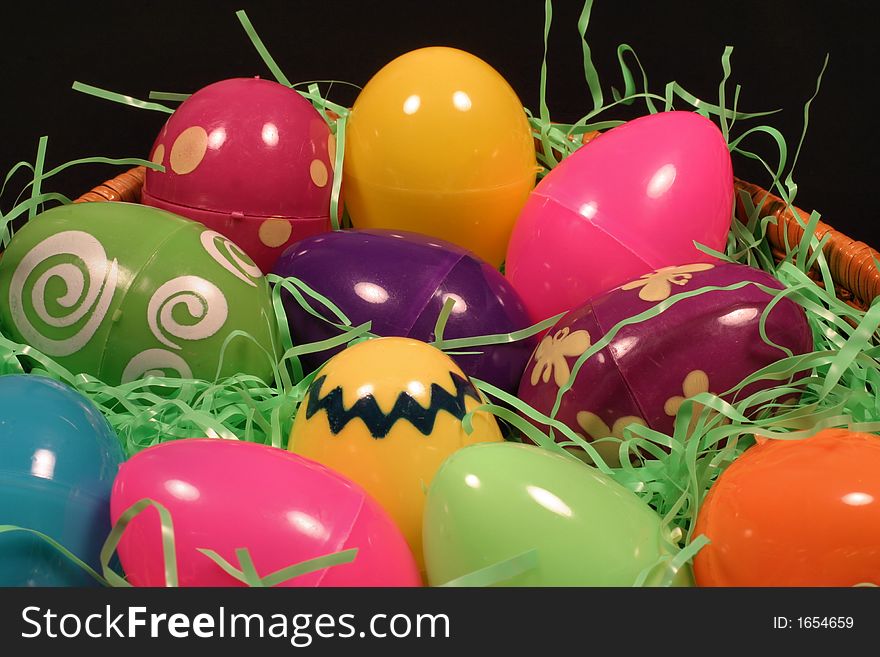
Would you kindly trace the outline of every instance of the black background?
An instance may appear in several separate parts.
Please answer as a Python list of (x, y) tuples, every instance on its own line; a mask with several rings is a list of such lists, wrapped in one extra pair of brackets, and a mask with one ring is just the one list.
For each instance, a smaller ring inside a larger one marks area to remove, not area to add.
[[(526, 106), (537, 111), (544, 7), (543, 0), (342, 1), (300, 0), (172, 1), (3, 4), (0, 79), (3, 118), (0, 145), (0, 172), (20, 160), (33, 160), (39, 135), (50, 135), (48, 163), (53, 165), (90, 154), (118, 157), (145, 156), (166, 115), (133, 109), (73, 92), (70, 87), (74, 79), (144, 99), (150, 90), (190, 92), (221, 78), (255, 75), (270, 76), (235, 17), (235, 10), (244, 7), (269, 49), (291, 80), (334, 79), (363, 84), (383, 65), (408, 49), (441, 44), (463, 48), (487, 60), (507, 78)], [(661, 93), (666, 82), (674, 79), (700, 98), (717, 100), (723, 46), (734, 45), (732, 85), (742, 84), (740, 110), (784, 109), (767, 121), (782, 130), (793, 150), (803, 126), (803, 104), (810, 96), (827, 52), (831, 61), (810, 118), (810, 129), (794, 176), (799, 185), (797, 205), (818, 210), (829, 223), (859, 239), (880, 245), (880, 230), (875, 219), (876, 83), (877, 41), (868, 1), (815, 2), (782, 0), (596, 0), (588, 36), (607, 98), (612, 85), (622, 86), (615, 53), (619, 42), (633, 45), (645, 67), (653, 90)], [(556, 0), (550, 43), (548, 99), (554, 120), (571, 122), (592, 107), (584, 78), (577, 24), (581, 0)], [(47, 187), (75, 196), (117, 172), (109, 168), (86, 167), (62, 175)], [(753, 162), (734, 160), (736, 174), (759, 183), (767, 180)], [(751, 148), (771, 158), (775, 149), (769, 141), (754, 141)], [(349, 104), (355, 96), (340, 86), (336, 101)], [(630, 118), (630, 109), (603, 118)], [(16, 194), (6, 194), (2, 206), (6, 210)]]
[[(439, 43), (463, 48), (487, 60), (505, 76), (527, 106), (537, 111), (544, 3), (540, 0), (464, 0), (351, 2), (238, 0), (233, 2), (118, 0), (112, 2), (4, 3), (0, 12), (0, 112), (0, 173), (20, 160), (33, 160), (39, 135), (49, 134), (49, 165), (88, 155), (145, 156), (166, 115), (123, 107), (71, 91), (74, 79), (145, 99), (150, 90), (189, 92), (222, 78), (268, 74), (233, 13), (243, 7), (290, 80), (337, 79), (363, 84), (387, 61), (410, 49)], [(769, 121), (781, 129), (793, 147), (801, 133), (803, 103), (811, 95), (826, 52), (831, 56), (822, 91), (813, 105), (810, 128), (797, 169), (799, 206), (821, 211), (826, 220), (855, 237), (880, 245), (880, 228), (875, 220), (876, 29), (866, 1), (814, 2), (781, 0), (597, 0), (588, 35), (607, 96), (620, 83), (615, 48), (624, 41), (636, 49), (656, 91), (673, 78), (698, 96), (714, 101), (721, 76), (720, 56), (725, 45), (734, 45), (732, 82), (743, 85), (742, 110), (785, 109)], [(346, 592), (345, 596), (276, 591), (259, 599), (273, 611), (323, 611), (322, 606), (403, 611), (427, 604), (458, 619), (462, 639), (535, 649), (579, 639), (581, 651), (601, 635), (619, 646), (623, 641), (699, 649), (738, 639), (762, 646), (769, 636), (779, 641), (827, 639), (839, 648), (852, 633), (772, 632), (771, 615), (856, 614), (848, 604), (868, 602), (863, 592), (816, 592), (785, 600), (763, 593), (727, 592), (669, 602), (671, 593), (632, 593), (593, 591), (492, 594), (425, 592), (418, 602), (399, 593)], [(556, 0), (550, 46), (548, 100), (555, 120), (572, 121), (590, 108), (577, 29), (581, 0)], [(0, 622), (4, 639), (20, 633), (20, 608), (28, 602), (72, 608), (107, 602), (107, 598), (46, 592), (42, 600), (0, 594), (5, 603)], [(75, 196), (114, 173), (111, 168), (91, 167), (66, 172), (48, 187)], [(761, 183), (764, 179), (751, 163), (736, 161), (737, 174)], [(869, 616), (859, 614), (860, 632), (871, 629)], [(115, 596), (115, 602), (128, 605), (142, 600)], [(753, 147), (770, 156), (770, 142)], [(426, 651), (423, 644), (406, 643), (406, 649)], [(343, 93), (336, 100), (349, 104), (354, 96)], [(191, 607), (204, 608), (206, 601), (191, 599)], [(178, 604), (185, 592), (173, 592)]]

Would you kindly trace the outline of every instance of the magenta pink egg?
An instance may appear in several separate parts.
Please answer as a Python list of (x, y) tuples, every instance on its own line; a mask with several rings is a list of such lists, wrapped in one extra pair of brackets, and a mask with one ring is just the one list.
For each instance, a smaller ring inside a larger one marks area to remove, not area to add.
[(596, 138), (559, 164), (536, 186), (516, 223), (507, 250), (506, 275), (523, 298), (534, 322), (573, 308), (592, 297), (650, 271), (685, 262), (707, 262), (712, 259), (694, 247), (694, 241), (722, 251), (731, 222), (734, 196), (730, 155), (720, 130), (710, 121), (694, 112), (664, 112), (633, 120)]
[[(324, 466), (281, 449), (240, 441), (213, 439), (189, 439), (160, 444), (140, 452), (122, 465), (111, 493), (111, 517), (114, 523), (127, 508), (146, 497), (165, 505), (173, 518), (180, 586), (242, 586), (197, 549), (213, 549), (229, 562), (237, 565), (236, 548), (248, 548), (261, 577), (296, 563), (354, 547), (359, 551), (353, 563), (334, 566), (287, 581), (281, 586), (421, 586), (421, 579), (409, 547), (389, 516), (357, 485)], [(133, 519), (119, 545), (119, 557), (129, 580), (134, 586), (165, 586), (159, 515), (152, 507)]]
[(165, 166), (165, 172), (147, 170), (142, 196), (143, 203), (158, 207), (200, 222), (231, 239), (245, 251), (263, 271), (269, 271), (288, 244), (330, 229), (329, 210), (336, 142), (324, 118), (297, 92), (276, 82), (250, 77), (215, 82), (192, 95), (171, 115), (156, 140), (151, 153), (151, 161)]

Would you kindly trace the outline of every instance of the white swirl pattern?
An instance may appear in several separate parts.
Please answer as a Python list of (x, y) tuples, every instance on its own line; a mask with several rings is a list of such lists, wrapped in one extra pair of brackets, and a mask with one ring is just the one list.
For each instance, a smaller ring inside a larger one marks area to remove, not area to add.
[[(153, 294), (148, 304), (147, 319), (150, 330), (161, 343), (173, 349), (181, 349), (180, 345), (169, 338), (166, 334), (184, 340), (192, 341), (205, 339), (213, 335), (222, 328), (228, 316), (228, 304), (226, 298), (217, 286), (202, 277), (187, 275), (175, 278), (161, 285)], [(189, 316), (197, 320), (194, 324), (182, 324), (176, 321), (173, 316), (174, 307), (184, 305)]]
[(172, 370), (181, 378), (192, 378), (192, 372), (186, 361), (178, 355), (165, 349), (147, 349), (133, 357), (124, 369), (121, 379), (123, 384), (150, 376), (166, 376), (165, 370)]
[[(9, 305), (13, 321), (27, 342), (47, 355), (59, 357), (76, 353), (89, 342), (105, 319), (116, 290), (118, 275), (117, 259), (109, 260), (101, 242), (85, 231), (63, 231), (42, 241), (24, 256), (17, 266), (10, 282)], [(46, 269), (35, 281), (31, 290), (31, 302), (38, 318), (49, 327), (58, 328), (70, 327), (87, 317), (87, 321), (71, 336), (61, 339), (49, 338), (31, 323), (24, 306), (25, 287), (34, 271), (46, 261), (68, 255), (73, 256), (79, 264), (61, 262)], [(61, 316), (51, 315), (47, 307), (47, 286), (54, 277), (60, 279), (65, 285), (65, 294), (53, 300), (57, 305), (71, 311)]]
[[(208, 254), (220, 265), (239, 279), (252, 287), (256, 287), (255, 279), (262, 277), (263, 273), (241, 250), (235, 243), (216, 231), (206, 230), (200, 234), (201, 243)], [(218, 241), (225, 247), (225, 254), (221, 252), (218, 246)]]

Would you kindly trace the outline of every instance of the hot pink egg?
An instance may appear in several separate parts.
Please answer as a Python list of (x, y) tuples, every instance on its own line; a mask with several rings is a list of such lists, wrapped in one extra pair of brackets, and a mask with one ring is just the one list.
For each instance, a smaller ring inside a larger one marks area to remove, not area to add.
[(605, 133), (571, 155), (550, 172), (533, 191), (514, 228), (507, 252), (506, 275), (525, 301), (534, 322), (571, 309), (594, 296), (654, 270), (684, 262), (709, 262), (713, 259), (696, 249), (694, 241), (722, 251), (731, 222), (734, 197), (731, 158), (721, 132), (711, 121), (691, 111), (659, 113), (636, 119)]
[[(111, 496), (111, 518), (114, 523), (132, 505), (146, 497), (161, 503), (170, 511), (173, 521), (180, 586), (242, 586), (198, 549), (212, 549), (234, 565), (236, 548), (248, 548), (260, 577), (300, 562), (350, 548), (359, 549), (353, 562), (323, 569), (285, 582), (281, 586), (418, 586), (422, 584), (415, 561), (402, 535), (388, 515), (360, 487), (330, 469), (285, 450), (247, 442), (215, 439), (188, 439), (160, 444), (142, 451), (123, 464), (115, 480)], [(136, 586), (165, 586), (159, 514), (151, 507), (132, 519), (119, 545), (119, 557), (130, 582)]]
[(169, 118), (153, 146), (151, 161), (165, 166), (165, 173), (148, 169), (142, 193), (142, 202), (196, 220), (231, 239), (246, 252), (263, 271), (269, 271), (287, 245), (330, 229), (329, 210), (336, 142), (324, 118), (297, 92), (276, 82), (255, 78), (238, 78), (214, 83), (193, 94)]

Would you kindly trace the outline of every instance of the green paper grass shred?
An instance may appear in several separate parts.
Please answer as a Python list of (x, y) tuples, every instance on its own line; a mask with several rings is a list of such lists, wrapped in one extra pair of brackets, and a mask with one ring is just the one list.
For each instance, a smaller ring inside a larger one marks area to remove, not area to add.
[(480, 588), (494, 585), (521, 575), (537, 568), (539, 560), (538, 550), (532, 549), (507, 559), (439, 585), (448, 588)]
[[(179, 580), (173, 520), (167, 508), (155, 500), (144, 498), (130, 506), (117, 520), (100, 551), (101, 574), (51, 537), (34, 530), (11, 525), (0, 525), (0, 534), (10, 532), (22, 532), (35, 536), (47, 544), (102, 585), (117, 588), (132, 587), (126, 578), (113, 570), (110, 564), (126, 529), (133, 519), (151, 507), (158, 513), (162, 543), (163, 577), (165, 587), (179, 587)], [(241, 568), (237, 568), (215, 551), (207, 548), (197, 548), (198, 551), (213, 561), (226, 573), (249, 587), (273, 587), (306, 574), (332, 567), (353, 562), (357, 558), (358, 548), (352, 548), (320, 556), (291, 565), (264, 576), (258, 574), (248, 548), (237, 548), (235, 554)]]
[[(474, 382), (489, 400), (477, 410), (490, 412), (538, 445), (571, 458), (586, 458), (657, 510), (663, 518), (666, 555), (640, 575), (635, 585), (668, 585), (708, 541), (693, 535), (693, 521), (711, 484), (758, 436), (796, 441), (827, 427), (844, 427), (857, 431), (880, 432), (880, 301), (861, 312), (837, 297), (823, 248), (828, 240), (814, 235), (821, 215), (815, 212), (802, 222), (805, 232), (799, 244), (787, 244), (782, 262), (775, 262), (766, 233), (775, 219), (743, 192), (739, 194), (747, 219), (734, 222), (723, 254), (698, 244), (698, 248), (726, 261), (746, 264), (770, 272), (786, 286), (782, 291), (747, 282), (680, 293), (637, 316), (620, 322), (578, 359), (549, 417), (484, 381)], [(722, 396), (702, 392), (681, 404), (671, 436), (637, 424), (625, 427), (622, 438), (601, 437), (600, 441), (618, 443), (621, 467), (609, 467), (589, 442), (553, 417), (582, 365), (625, 326), (657, 316), (682, 300), (702, 293), (731, 291), (753, 284), (774, 297), (761, 319), (761, 338), (771, 344), (763, 329), (771, 308), (785, 297), (803, 306), (813, 333), (815, 350), (801, 356), (780, 352), (780, 360), (751, 375)], [(282, 338), (274, 385), (241, 375), (217, 381), (153, 378), (113, 387), (87, 375), (71, 373), (40, 352), (0, 334), (0, 374), (30, 372), (61, 380), (90, 398), (107, 417), (129, 455), (163, 441), (199, 436), (244, 440), (285, 447), (296, 410), (316, 372), (304, 372), (298, 356), (372, 338), (369, 322), (355, 327), (336, 305), (300, 281), (270, 275), (273, 306)], [(539, 115), (523, 108), (540, 147), (541, 176), (581, 147), (581, 136), (624, 123), (610, 115), (617, 106), (643, 102), (647, 113), (687, 108), (717, 121), (732, 153), (759, 162), (768, 178), (760, 183), (792, 208), (798, 187), (792, 176), (808, 127), (810, 106), (819, 91), (828, 58), (818, 76), (814, 93), (803, 105), (804, 126), (791, 159), (785, 137), (772, 125), (741, 126), (780, 110), (740, 112), (741, 89), (737, 84), (730, 99), (733, 47), (723, 48), (717, 103), (695, 97), (676, 81), (666, 83), (659, 94), (650, 90), (647, 73), (632, 46), (622, 44), (616, 49), (623, 91), (611, 86), (611, 100), (606, 102), (587, 36), (593, 0), (585, 2), (577, 25), (582, 44), (584, 76), (594, 107), (573, 124), (553, 123), (547, 100), (547, 57), (553, 2), (545, 0), (544, 57), (541, 65)], [(297, 90), (323, 114), (337, 140), (331, 215), (334, 229), (347, 225), (337, 219), (348, 110), (325, 97), (334, 84), (351, 84), (327, 79), (291, 84), (242, 10), (236, 14), (262, 61), (279, 82)], [(43, 182), (68, 166), (90, 163), (154, 166), (141, 159), (84, 158), (44, 172), (46, 138), (41, 139), (35, 163), (18, 162), (3, 180), (3, 191), (18, 171), (30, 171), (32, 178), (21, 192), (28, 197), (0, 216), (0, 250), (12, 239), (12, 221), (26, 214), (31, 218), (49, 203), (68, 203), (64, 196), (43, 191)], [(342, 553), (299, 565), (260, 578), (246, 549), (238, 552), (239, 569), (206, 547), (203, 551), (232, 576), (252, 586), (273, 585), (318, 568), (349, 561), (351, 554)], [(281, 293), (339, 330), (339, 336), (315, 344), (293, 345), (284, 314)], [(516, 333), (446, 340), (443, 333), (452, 305), (447, 302), (436, 320), (434, 345), (452, 354), (536, 335), (553, 325), (561, 315)], [(450, 582), (446, 586), (489, 586), (531, 570), (540, 561), (540, 553), (530, 551)], [(76, 82), (75, 90), (138, 108), (171, 113), (171, 108)], [(163, 517), (163, 540), (172, 542), (165, 560), (167, 584), (176, 585), (171, 518)], [(150, 91), (150, 101), (182, 102), (189, 94)], [(773, 381), (772, 387), (742, 398), (740, 391), (754, 381)], [(760, 140), (776, 154), (768, 159), (745, 145)], [(108, 540), (111, 555), (128, 520), (118, 523)], [(105, 580), (112, 585), (128, 585), (120, 576), (105, 569)], [(157, 503), (145, 499), (129, 511), (135, 514)], [(467, 432), (473, 429), (471, 413), (463, 419)], [(0, 525), (0, 532), (19, 529)]]

